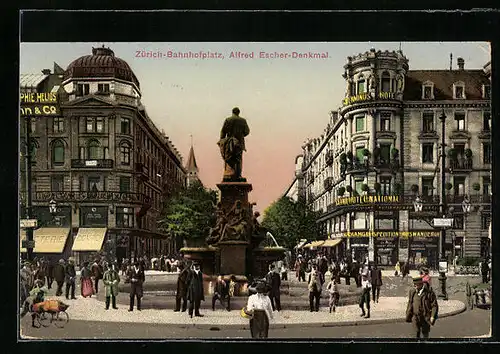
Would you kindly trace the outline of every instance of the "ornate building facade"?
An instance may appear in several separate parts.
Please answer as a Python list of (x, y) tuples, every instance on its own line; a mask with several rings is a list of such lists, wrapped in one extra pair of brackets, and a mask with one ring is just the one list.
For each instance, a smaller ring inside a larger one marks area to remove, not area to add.
[[(33, 212), (42, 227), (35, 231), (35, 253), (43, 251), (43, 243), (59, 243), (62, 255), (74, 255), (79, 263), (95, 252), (103, 252), (118, 259), (141, 255), (155, 256), (161, 253), (175, 252), (176, 245), (157, 229), (157, 221), (164, 203), (175, 189), (186, 185), (186, 172), (180, 155), (168, 137), (156, 127), (141, 103), (140, 83), (127, 63), (114, 55), (112, 49), (102, 47), (92, 49), (92, 54), (75, 59), (63, 72), (48, 74), (59, 80), (51, 88), (39, 84), (36, 92), (45, 92), (50, 88), (58, 93), (60, 115), (48, 118), (31, 120), (32, 136), (35, 154), (32, 170), (32, 186)], [(49, 201), (57, 204), (56, 213), (49, 213)], [(24, 183), (21, 179), (21, 198), (25, 195)], [(51, 235), (57, 228), (60, 236)], [(21, 126), (21, 140), (25, 130)]]
[[(487, 64), (483, 70), (465, 70), (463, 59), (458, 58), (458, 69), (440, 70), (409, 70), (408, 60), (400, 51), (394, 52), (372, 50), (347, 59), (343, 76), (346, 81), (346, 92), (340, 108), (331, 113), (330, 121), (321, 137), (307, 140), (303, 147), (303, 153), (296, 162), (296, 170), (300, 170), (286, 195), (303, 194), (313, 209), (322, 211), (324, 215), (317, 221), (322, 224), (323, 236), (344, 241), (324, 243), (336, 246), (337, 255), (347, 255), (362, 261), (366, 258), (382, 265), (392, 265), (399, 261), (436, 266), (440, 252), (449, 257), (460, 256), (486, 256), (489, 250), (488, 231), (490, 220), (491, 167), (490, 114), (490, 73)], [(440, 230), (433, 225), (433, 218), (438, 217), (441, 182), (439, 178), (441, 125), (439, 117), (445, 113), (446, 179), (446, 193), (447, 217), (454, 220), (452, 227), (447, 230), (443, 250), (439, 241)], [(423, 207), (414, 207), (418, 196)], [(299, 191), (291, 193), (300, 186)]]

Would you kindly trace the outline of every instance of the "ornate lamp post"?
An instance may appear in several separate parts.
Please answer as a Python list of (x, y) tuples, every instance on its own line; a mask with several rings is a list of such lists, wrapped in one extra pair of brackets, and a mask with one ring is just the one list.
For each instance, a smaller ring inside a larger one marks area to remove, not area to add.
[[(441, 161), (440, 172), (441, 182), (440, 205), (440, 214), (444, 219), (446, 216), (446, 212), (447, 208), (446, 203), (446, 193), (445, 188), (446, 182), (445, 171), (446, 167), (445, 136), (445, 128), (446, 116), (443, 108), (443, 111), (440, 117), (441, 125)], [(447, 301), (446, 282), (446, 268), (439, 267), (439, 279), (441, 291), (440, 297)], [(445, 255), (446, 229), (442, 228), (440, 233), (439, 256), (440, 262), (446, 262)]]

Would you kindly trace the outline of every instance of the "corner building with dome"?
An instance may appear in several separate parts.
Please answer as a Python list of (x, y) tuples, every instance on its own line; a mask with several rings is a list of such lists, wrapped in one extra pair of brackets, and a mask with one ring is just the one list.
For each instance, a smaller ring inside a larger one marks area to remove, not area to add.
[[(33, 213), (40, 227), (34, 231), (34, 256), (57, 259), (73, 256), (78, 264), (99, 254), (120, 261), (124, 258), (146, 255), (150, 258), (163, 254), (173, 254), (183, 245), (157, 229), (157, 221), (164, 203), (176, 189), (186, 185), (186, 173), (181, 156), (167, 135), (158, 129), (142, 104), (140, 84), (130, 66), (105, 46), (92, 49), (92, 54), (77, 58), (64, 70), (55, 63), (53, 72), (47, 69), (40, 74), (21, 74), (20, 82), (21, 92), (56, 92), (58, 97), (60, 112), (57, 116), (31, 119), (32, 155), (32, 189)], [(26, 197), (25, 161), (23, 154), (26, 126), (21, 119), (20, 135), (21, 145), (20, 216), (24, 213)], [(26, 236), (21, 229), (21, 240)], [(55, 209), (48, 208), (51, 203), (55, 205)]]
[[(303, 153), (295, 159), (296, 172), (294, 180), (285, 194), (293, 199), (304, 198), (313, 209), (322, 213), (317, 222), (322, 226), (319, 241), (297, 245), (301, 248), (335, 254), (338, 258), (349, 257), (363, 262), (367, 259), (383, 266), (393, 266), (398, 261), (409, 262), (412, 267), (424, 264), (436, 269), (441, 252), (450, 262), (456, 257), (486, 257), (490, 252), (491, 190), (491, 136), (490, 89), (491, 71), (489, 62), (480, 70), (467, 70), (463, 58), (457, 58), (457, 67), (453, 69), (451, 57), (449, 70), (410, 70), (409, 62), (402, 51), (383, 51), (373, 49), (347, 59), (343, 75), (346, 85), (346, 92), (339, 108), (331, 112), (328, 124), (320, 137), (306, 140), (302, 147)], [(446, 115), (445, 123), (446, 165), (445, 173), (446, 203), (446, 217), (453, 220), (453, 226), (446, 228), (446, 239), (441, 243), (440, 229), (433, 224), (433, 219), (438, 217), (442, 184), (440, 179), (441, 153), (441, 115)]]

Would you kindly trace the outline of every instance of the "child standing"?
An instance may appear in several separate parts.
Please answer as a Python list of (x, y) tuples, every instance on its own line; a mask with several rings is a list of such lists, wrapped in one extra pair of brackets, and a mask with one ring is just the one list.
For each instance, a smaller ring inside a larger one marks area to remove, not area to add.
[(327, 288), (328, 291), (330, 296), (329, 299), (329, 305), (330, 313), (335, 311), (338, 304), (339, 296), (337, 282), (334, 276), (332, 276), (331, 281), (328, 283)]

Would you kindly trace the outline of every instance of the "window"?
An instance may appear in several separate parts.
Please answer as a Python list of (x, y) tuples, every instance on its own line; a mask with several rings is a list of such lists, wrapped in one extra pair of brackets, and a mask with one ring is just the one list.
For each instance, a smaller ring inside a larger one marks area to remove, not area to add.
[(84, 160), (86, 155), (85, 153), (85, 149), (86, 151), (85, 147), (79, 147), (79, 158), (83, 160)]
[(422, 177), (422, 196), (431, 196), (435, 193), (433, 193), (434, 189), (433, 185), (434, 177)]
[(465, 193), (465, 177), (454, 177), (453, 180), (454, 195), (464, 195)]
[(391, 115), (390, 113), (384, 112), (382, 112), (380, 118), (380, 131), (390, 131)]
[(108, 176), (103, 176), (103, 190), (106, 191), (110, 189), (109, 186), (110, 188), (109, 184), (109, 180)]
[(389, 73), (385, 72), (382, 74), (381, 83), (381, 92), (390, 92), (391, 90), (391, 81)]
[(37, 130), (37, 119), (30, 119), (31, 130), (31, 134), (32, 133), (36, 134)]
[(57, 192), (63, 191), (64, 189), (64, 180), (63, 175), (52, 175), (51, 178), (51, 190)]
[(491, 129), (491, 113), (489, 112), (483, 112), (483, 131), (488, 131), (488, 133)]
[(103, 117), (100, 117), (96, 118), (96, 130), (99, 134), (100, 133), (104, 132), (104, 119)]
[(362, 195), (363, 194), (362, 187), (363, 183), (364, 185), (364, 180), (360, 179), (362, 180), (355, 180), (355, 188), (354, 188), (358, 195)]
[(351, 227), (354, 229), (363, 229), (367, 228), (367, 224), (366, 213), (364, 212), (355, 212), (351, 214)]
[(390, 156), (391, 144), (380, 144), (380, 158), (382, 163), (389, 163), (390, 161)]
[(484, 230), (488, 230), (491, 222), (491, 215), (489, 214), (483, 213), (485, 214), (481, 214), (481, 229)]
[(102, 117), (87, 117), (86, 120), (86, 132), (88, 133), (92, 133), (96, 132), (99, 133), (103, 133), (104, 131), (104, 118)]
[(88, 186), (87, 190), (93, 192), (102, 191), (100, 177), (94, 176), (89, 176), (88, 178), (88, 182), (87, 186)]
[(431, 85), (424, 85), (423, 88), (423, 99), (433, 99), (433, 86)]
[(52, 158), (53, 164), (60, 165), (64, 164), (65, 152), (64, 144), (62, 141), (58, 140), (53, 143), (52, 148)]
[(119, 182), (119, 191), (122, 192), (130, 192), (130, 182), (131, 178), (129, 177), (120, 177)]
[(89, 95), (90, 88), (89, 84), (77, 84), (76, 93), (77, 98), (79, 96)]
[(350, 93), (349, 91), (350, 96), (356, 96), (356, 86), (355, 84), (351, 82), (350, 85)]
[(103, 150), (103, 158), (105, 159), (109, 159), (109, 149), (108, 147), (104, 147)]
[(100, 144), (98, 141), (94, 140), (90, 140), (88, 144), (88, 152), (87, 157), (92, 160), (95, 159), (99, 159), (100, 157), (99, 155), (100, 151)]
[(491, 182), (490, 177), (484, 177), (482, 178), (483, 188), (483, 195), (485, 195), (489, 196), (491, 188), (490, 189)]
[(366, 88), (365, 81), (364, 79), (360, 79), (357, 83), (357, 94), (359, 95), (366, 92)]
[(480, 246), (480, 255), (483, 259), (490, 256), (490, 241), (488, 237), (481, 237)]
[(116, 223), (117, 227), (123, 227), (130, 228), (134, 227), (134, 217), (133, 208), (129, 208), (125, 207), (123, 208), (117, 208), (116, 211)]
[(489, 85), (483, 85), (483, 98), (486, 99), (491, 99), (491, 86)]
[(130, 134), (130, 119), (126, 118), (121, 118), (121, 130), (120, 130), (122, 134)]
[(483, 143), (483, 163), (486, 164), (491, 164), (491, 143), (487, 142), (489, 143)]
[(462, 214), (457, 214), (453, 216), (453, 229), (458, 229), (463, 230), (464, 228), (464, 215)]
[(465, 99), (464, 86), (462, 85), (455, 85), (454, 90), (455, 88), (454, 94), (455, 92), (455, 99)]
[(422, 117), (423, 121), (423, 132), (433, 132), (434, 130), (434, 113), (432, 112), (424, 112)]
[(460, 143), (458, 144), (454, 144), (453, 147), (457, 154), (457, 157), (460, 159), (464, 157), (465, 153), (465, 144)]
[(382, 195), (390, 195), (391, 193), (391, 177), (380, 177), (381, 192)]
[(110, 85), (108, 84), (98, 84), (98, 92), (105, 93), (109, 93), (110, 89)]
[(364, 131), (365, 127), (365, 117), (363, 116), (359, 116), (355, 117), (355, 132), (359, 132)]
[(423, 144), (422, 145), (422, 163), (433, 163), (433, 158), (434, 144), (432, 143), (425, 143)]
[(120, 147), (120, 161), (122, 165), (130, 165), (130, 146), (127, 144), (121, 144)]
[(60, 133), (64, 132), (64, 119), (61, 117), (57, 117), (53, 118), (53, 132), (56, 133)]
[(364, 154), (363, 154), (365, 147), (363, 146), (359, 146), (357, 147), (356, 148), (356, 152), (355, 156), (359, 162), (363, 162), (364, 160)]
[(79, 191), (85, 191), (85, 181), (83, 176), (80, 176), (79, 179)]
[(465, 129), (465, 113), (455, 113), (456, 126), (456, 130), (460, 131), (464, 131)]

